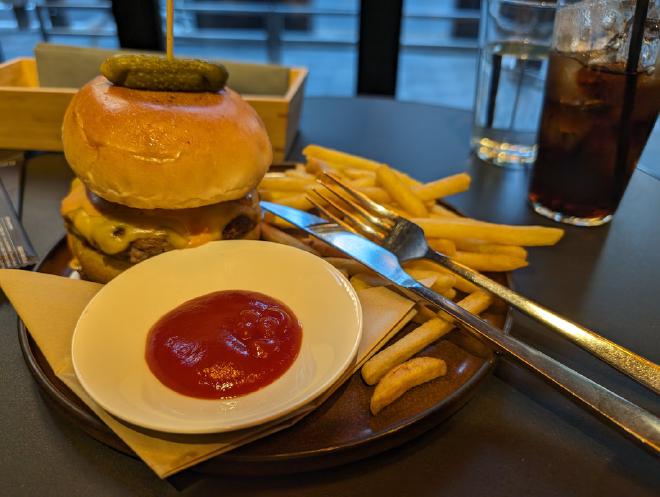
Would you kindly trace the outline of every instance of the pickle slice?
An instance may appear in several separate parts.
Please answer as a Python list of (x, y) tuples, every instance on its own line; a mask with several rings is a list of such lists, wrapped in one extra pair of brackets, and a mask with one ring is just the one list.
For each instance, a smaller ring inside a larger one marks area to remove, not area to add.
[(196, 59), (170, 59), (153, 55), (115, 55), (105, 60), (100, 69), (102, 74), (115, 85), (136, 89), (158, 91), (208, 92), (217, 91), (223, 88), (228, 78), (228, 73), (225, 67), (219, 64), (215, 64)]

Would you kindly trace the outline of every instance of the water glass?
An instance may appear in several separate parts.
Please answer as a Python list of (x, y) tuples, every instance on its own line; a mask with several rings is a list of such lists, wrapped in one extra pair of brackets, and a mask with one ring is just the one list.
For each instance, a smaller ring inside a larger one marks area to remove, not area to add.
[(480, 24), (480, 50), (472, 143), (472, 148), (479, 158), (500, 166), (519, 167), (533, 163), (536, 156), (536, 138), (540, 116), (556, 4), (551, 1), (519, 0), (482, 0), (482, 12)]

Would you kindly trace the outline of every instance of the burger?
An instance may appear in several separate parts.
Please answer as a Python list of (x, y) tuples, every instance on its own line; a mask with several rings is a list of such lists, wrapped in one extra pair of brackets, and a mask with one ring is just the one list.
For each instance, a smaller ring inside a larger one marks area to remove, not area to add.
[(256, 189), (272, 161), (272, 150), (264, 125), (252, 107), (228, 87), (212, 92), (185, 92), (140, 90), (115, 85), (101, 75), (83, 87), (73, 98), (65, 114), (62, 131), (64, 155), (76, 175), (69, 192), (60, 205), (66, 227), (68, 244), (83, 277), (103, 284), (136, 263), (169, 250), (193, 247), (215, 240), (258, 238), (260, 214)]

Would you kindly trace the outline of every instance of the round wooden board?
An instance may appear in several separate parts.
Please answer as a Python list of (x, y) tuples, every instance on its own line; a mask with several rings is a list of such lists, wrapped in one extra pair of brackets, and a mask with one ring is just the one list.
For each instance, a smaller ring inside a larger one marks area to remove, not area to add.
[[(443, 339), (424, 350), (421, 355), (440, 357), (447, 362), (447, 375), (415, 388), (374, 417), (369, 412), (369, 403), (373, 388), (366, 385), (357, 373), (319, 408), (292, 427), (199, 464), (192, 470), (208, 474), (257, 475), (281, 474), (315, 470), (348, 463), (383, 451), (403, 443), (431, 428), (455, 412), (471, 398), (479, 384), (491, 370), (495, 359), (493, 353), (479, 341), (456, 329)], [(23, 323), (19, 321), (19, 341), (27, 364), (50, 404), (92, 437), (115, 449), (135, 457), (134, 453), (63, 383), (57, 378), (27, 331)], [(34, 270), (45, 273), (68, 276), (70, 255), (64, 239), (54, 246)], [(489, 313), (488, 318), (508, 333), (512, 314), (502, 306), (496, 306), (495, 311)], [(399, 335), (407, 333), (414, 325), (408, 325)]]

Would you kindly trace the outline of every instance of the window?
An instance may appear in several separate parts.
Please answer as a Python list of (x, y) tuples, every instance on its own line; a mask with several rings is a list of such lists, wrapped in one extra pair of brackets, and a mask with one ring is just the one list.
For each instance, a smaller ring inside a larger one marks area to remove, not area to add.
[[(355, 81), (359, 24), (359, 0), (282, 0), (278, 1), (238, 0), (175, 0), (175, 51), (178, 55), (214, 59), (221, 58), (308, 67), (310, 71), (307, 87), (307, 95), (352, 95), (355, 90)], [(116, 28), (111, 9), (111, 2), (107, 0), (69, 0), (28, 2), (23, 0), (12, 0), (12, 3), (0, 3), (0, 46), (5, 59), (32, 55), (34, 45), (40, 41), (107, 48), (118, 48)], [(165, 20), (165, 1), (161, 0), (161, 18)]]
[(480, 11), (480, 0), (405, 0), (402, 19), (397, 86), (397, 98), (438, 104), (466, 109), (471, 109), (473, 105), (477, 64), (478, 30)]
[[(178, 55), (205, 58), (221, 58), (308, 67), (310, 71), (307, 88), (307, 95), (352, 95), (356, 92), (357, 48), (359, 40), (360, 0), (175, 0), (175, 51)], [(472, 105), (476, 67), (479, 0), (405, 0), (402, 20), (396, 97), (400, 99), (435, 103), (469, 109)], [(32, 55), (34, 45), (41, 41), (108, 48), (118, 48), (117, 32), (109, 0), (0, 0), (0, 53), (5, 59)], [(160, 0), (161, 19), (164, 23), (165, 0)]]

